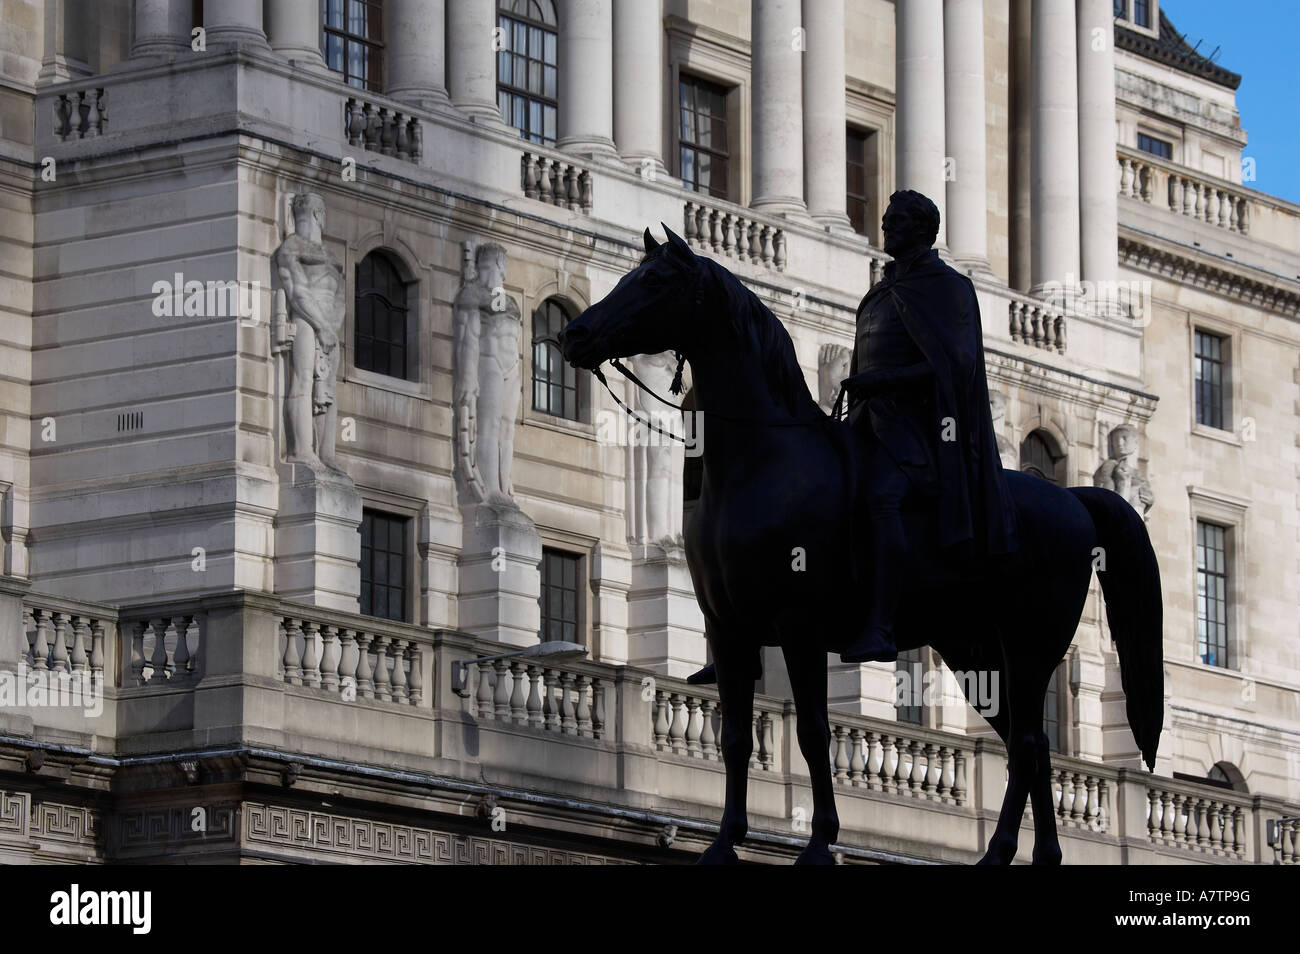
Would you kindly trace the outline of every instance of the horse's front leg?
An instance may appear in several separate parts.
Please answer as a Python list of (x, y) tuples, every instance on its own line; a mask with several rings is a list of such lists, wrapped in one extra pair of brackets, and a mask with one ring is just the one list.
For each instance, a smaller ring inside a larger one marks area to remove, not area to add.
[(728, 654), (736, 651), (715, 644), (715, 662), (721, 706), (721, 746), (726, 773), (725, 803), (718, 836), (698, 860), (697, 864), (735, 864), (739, 861), (734, 847), (743, 841), (748, 831), (747, 808), (747, 789), (749, 766), (753, 745), (753, 701), (754, 687), (750, 668), (744, 660)]
[(835, 863), (831, 848), (839, 834), (839, 821), (835, 803), (829, 753), (830, 733), (827, 708), (826, 656), (823, 651), (785, 648), (783, 652), (796, 707), (798, 744), (809, 769), (814, 806), (810, 841), (798, 858), (795, 864), (831, 865)]

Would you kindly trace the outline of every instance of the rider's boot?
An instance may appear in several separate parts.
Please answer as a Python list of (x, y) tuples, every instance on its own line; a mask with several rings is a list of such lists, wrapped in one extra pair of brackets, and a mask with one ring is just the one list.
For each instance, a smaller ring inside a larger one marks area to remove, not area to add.
[(872, 518), (872, 568), (873, 576), (872, 597), (868, 619), (865, 626), (854, 641), (841, 655), (842, 661), (852, 663), (872, 661), (889, 662), (895, 661), (898, 654), (893, 635), (894, 622), (903, 577), (906, 546), (901, 515), (894, 512), (886, 514), (875, 514)]

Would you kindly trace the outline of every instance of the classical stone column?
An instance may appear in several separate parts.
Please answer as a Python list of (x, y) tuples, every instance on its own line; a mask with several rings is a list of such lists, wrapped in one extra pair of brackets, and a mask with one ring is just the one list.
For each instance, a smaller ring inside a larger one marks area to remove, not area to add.
[(444, 46), (445, 0), (391, 0), (387, 7), (387, 47), (388, 81), (386, 92), (393, 97), (426, 108), (451, 106), (446, 88)]
[(945, 123), (947, 154), (951, 161), (947, 183), (947, 243), (954, 258), (964, 264), (987, 270), (987, 208), (983, 0), (944, 0), (944, 27)]
[(191, 3), (187, 0), (134, 0), (134, 31), (131, 56), (163, 55), (187, 49), (190, 43), (191, 15)]
[(557, 4), (560, 27), (558, 39), (558, 147), (582, 155), (616, 156), (613, 135), (613, 20), (611, 0), (560, 0)]
[(496, 51), (493, 44), (497, 22), (495, 0), (456, 0), (446, 7), (446, 72), (450, 99), (455, 106), (479, 122), (500, 127), (506, 125), (502, 119), (496, 96)]
[(1010, 25), (1011, 34), (1009, 107), (1010, 115), (1010, 169), (1008, 223), (1009, 229), (1009, 285), (1020, 290), (1028, 289), (1031, 283), (1031, 191), (1030, 162), (1032, 133), (1032, 60), (1030, 49), (1032, 0), (1010, 0)]
[(325, 64), (320, 48), (322, 26), (319, 0), (276, 0), (265, 7), (267, 18), (267, 34), (273, 50), (300, 66), (315, 70), (325, 70)]
[(896, 85), (897, 89), (896, 132), (896, 179), (898, 188), (918, 191), (929, 197), (939, 209), (941, 220), (935, 247), (946, 246), (945, 129), (945, 101), (943, 0), (909, 0), (895, 5), (896, 27)]
[(662, 87), (661, 65), (663, 41), (662, 0), (613, 0), (613, 136), (619, 155), (639, 169), (653, 169), (656, 175), (666, 175), (661, 149)]
[(1112, 4), (1106, 0), (1077, 0), (1076, 9), (1078, 21), (1079, 172), (1081, 243), (1081, 277), (1094, 282), (1114, 282), (1117, 278), (1116, 124)]
[(803, 192), (803, 131), (802, 58), (806, 38), (801, 30), (801, 12), (799, 0), (751, 0), (752, 98), (753, 149), (752, 162), (752, 207), (780, 214), (806, 213)]
[(204, 26), (207, 32), (208, 48), (227, 46), (267, 46), (267, 39), (263, 27), (263, 5), (261, 0), (222, 0), (216, 3), (206, 3), (204, 7)]
[(1046, 282), (1068, 283), (1079, 278), (1079, 141), (1076, 57), (1075, 6), (1070, 2), (1034, 4), (1031, 45), (1033, 102), (1032, 106), (1031, 195), (1032, 290), (1040, 290)]
[(804, 93), (804, 146), (805, 192), (809, 212), (815, 220), (834, 229), (851, 230), (850, 220), (846, 213), (846, 133), (844, 0), (821, 0), (804, 5), (804, 27), (806, 34), (806, 48), (802, 58)]
[(91, 71), (88, 61), (88, 36), (86, 0), (65, 0), (61, 2), (51, 1), (44, 4), (44, 45), (42, 65), (37, 78), (39, 82), (59, 82), (90, 75)]

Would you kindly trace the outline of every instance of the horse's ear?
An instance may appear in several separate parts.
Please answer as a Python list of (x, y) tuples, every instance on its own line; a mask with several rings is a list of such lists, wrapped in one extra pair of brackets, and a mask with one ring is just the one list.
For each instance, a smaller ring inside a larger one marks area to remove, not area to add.
[(683, 239), (661, 222), (661, 226), (663, 227), (670, 246), (675, 249), (683, 261), (691, 261), (695, 256)]
[(644, 250), (647, 255), (652, 253), (660, 247), (660, 243), (655, 240), (647, 227), (644, 231), (643, 236), (643, 240)]

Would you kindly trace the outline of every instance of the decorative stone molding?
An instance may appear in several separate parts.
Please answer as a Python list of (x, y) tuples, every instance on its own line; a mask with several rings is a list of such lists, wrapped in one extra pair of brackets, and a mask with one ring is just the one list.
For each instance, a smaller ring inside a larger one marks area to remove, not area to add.
[(695, 249), (784, 272), (787, 259), (785, 230), (780, 227), (759, 222), (744, 212), (734, 212), (700, 203), (687, 201), (684, 210), (684, 238)]
[(422, 154), (422, 128), (419, 120), (394, 108), (350, 97), (344, 105), (344, 133), (349, 145), (418, 163)]
[(105, 89), (101, 87), (91, 87), (80, 91), (60, 93), (54, 101), (54, 133), (62, 141), (81, 138), (93, 138), (108, 132), (108, 107)]
[(524, 152), (521, 158), (521, 188), (525, 196), (571, 211), (591, 214), (593, 206), (593, 181), (590, 171), (570, 162), (533, 152)]
[(1300, 317), (1300, 282), (1291, 283), (1295, 288), (1280, 287), (1281, 276), (1277, 284), (1247, 276), (1242, 272), (1220, 264), (1194, 258), (1191, 253), (1173, 248), (1159, 247), (1151, 240), (1120, 235), (1119, 244), (1120, 265), (1160, 276), (1176, 284), (1190, 286), (1291, 318)]

